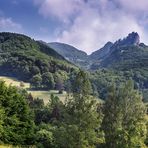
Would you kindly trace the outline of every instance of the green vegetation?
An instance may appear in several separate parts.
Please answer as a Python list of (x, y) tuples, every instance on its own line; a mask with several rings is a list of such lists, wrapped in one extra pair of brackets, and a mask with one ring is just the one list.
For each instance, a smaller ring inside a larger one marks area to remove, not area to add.
[(49, 101), (49, 99), (52, 93), (54, 96), (58, 96), (62, 102), (65, 101), (67, 95), (66, 91), (63, 91), (63, 93), (59, 93), (59, 90), (31, 90), (30, 85), (30, 83), (26, 83), (22, 81), (16, 80), (18, 79), (8, 77), (0, 76), (0, 81), (4, 81), (7, 86), (14, 86), (18, 88), (19, 89), (26, 89), (29, 94), (30, 94), (30, 92), (34, 99), (35, 98), (43, 99), (43, 100), (46, 105)]
[(104, 108), (104, 116), (103, 120), (102, 125), (105, 135), (105, 142), (106, 140), (105, 146), (106, 148), (111, 147), (116, 148), (120, 147), (125, 148), (136, 148), (134, 147), (146, 148), (145, 141), (147, 132), (146, 125), (146, 113), (145, 106), (142, 101), (142, 97), (140, 95), (138, 91), (135, 91), (133, 86), (132, 81), (128, 81), (126, 84), (117, 90), (114, 86), (111, 87), (109, 91), (109, 95)]
[(29, 145), (33, 144), (34, 130), (34, 125), (33, 116), (27, 102), (25, 98), (22, 94), (18, 93), (18, 90), (14, 87), (11, 86), (7, 87), (6, 86), (4, 83), (5, 82), (0, 82), (0, 143), (10, 144), (17, 145), (25, 145), (29, 144)]
[[(22, 147), (53, 148), (144, 148), (148, 147), (148, 104), (143, 102), (148, 100), (148, 79), (147, 46), (142, 45), (136, 46), (124, 46), (120, 47), (116, 46), (117, 50), (113, 50), (112, 52), (108, 57), (108, 64), (106, 60), (102, 60), (101, 63), (102, 69), (92, 72), (86, 72), (82, 71), (64, 59), (63, 57), (43, 43), (37, 42), (26, 36), (17, 34), (7, 33), (0, 33), (0, 76), (1, 74), (0, 80), (4, 80), (6, 82), (0, 81), (0, 141), (1, 147), (7, 146)], [(106, 101), (99, 101), (95, 98), (99, 98)]]
[[(0, 75), (14, 77), (18, 79), (23, 81), (30, 82), (33, 89), (54, 89), (55, 87), (56, 80), (57, 74), (60, 79), (61, 79), (64, 84), (66, 80), (71, 72), (76, 70), (76, 67), (67, 61), (60, 55), (55, 51), (47, 46), (39, 42), (37, 42), (28, 37), (24, 35), (17, 34), (11, 33), (0, 33)], [(51, 82), (53, 83), (49, 86), (50, 81)]]
[(66, 98), (66, 100), (62, 102), (59, 98), (52, 93), (46, 106), (42, 99), (34, 99), (32, 95), (23, 90), (18, 89), (12, 86), (6, 86), (4, 82), (0, 82), (0, 141), (1, 145), (12, 145), (16, 147), (25, 146), (23, 147), (56, 148), (95, 148), (97, 147), (102, 148), (106, 147), (121, 148), (133, 148), (137, 147), (146, 148), (148, 136), (147, 128), (148, 123), (145, 106), (142, 101), (142, 97), (138, 91), (133, 89), (135, 88), (131, 80), (124, 85), (110, 87), (107, 91), (108, 93), (105, 104), (97, 102), (95, 98), (92, 95), (92, 90), (91, 84), (88, 78), (88, 74), (80, 70), (74, 79), (71, 96)]
[(87, 68), (89, 64), (90, 60), (89, 62), (89, 56), (83, 51), (79, 50), (72, 46), (67, 44), (55, 42), (51, 42), (53, 43), (48, 43), (47, 45), (52, 48), (56, 51), (61, 55), (67, 59), (71, 62), (75, 64), (80, 67), (85, 68)]
[(61, 94), (58, 93), (60, 92), (56, 90), (44, 91), (37, 91), (33, 90), (31, 91), (27, 91), (29, 94), (30, 92), (34, 99), (35, 98), (43, 99), (43, 100), (46, 105), (49, 101), (51, 95), (53, 94), (53, 95), (58, 97), (60, 100), (60, 101), (64, 102), (66, 98), (67, 94), (65, 91)]
[(148, 74), (148, 70), (147, 68), (143, 69), (139, 69), (121, 71), (113, 69), (101, 69), (90, 73), (90, 79), (93, 85), (93, 89), (95, 94), (98, 96), (99, 93), (99, 97), (104, 100), (106, 98), (107, 94), (108, 87), (114, 83), (117, 85), (119, 85), (126, 82), (126, 81), (131, 79), (132, 80), (134, 81), (134, 87), (135, 89), (139, 89), (142, 93), (144, 97), (144, 102), (147, 102), (148, 100)]

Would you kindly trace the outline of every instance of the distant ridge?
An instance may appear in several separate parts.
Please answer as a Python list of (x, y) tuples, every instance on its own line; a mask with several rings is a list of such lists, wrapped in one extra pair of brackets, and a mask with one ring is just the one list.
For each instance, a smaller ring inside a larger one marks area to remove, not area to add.
[(52, 43), (48, 43), (49, 47), (53, 48), (55, 50), (64, 57), (71, 62), (83, 68), (84, 67), (86, 68), (88, 65), (89, 61), (88, 60), (88, 56), (86, 52), (85, 54), (85, 52), (78, 49), (70, 45), (64, 43), (54, 42), (50, 42)]

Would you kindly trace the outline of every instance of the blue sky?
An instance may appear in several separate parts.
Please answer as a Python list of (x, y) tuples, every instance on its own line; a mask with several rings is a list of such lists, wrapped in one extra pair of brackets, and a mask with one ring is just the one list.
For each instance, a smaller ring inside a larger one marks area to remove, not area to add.
[(104, 45), (108, 40), (113, 42), (120, 38), (125, 37), (129, 32), (135, 31), (139, 33), (142, 42), (148, 43), (148, 0), (84, 0), (0, 0), (0, 31), (5, 31), (22, 33), (30, 36), (35, 39), (39, 39), (48, 42), (56, 41), (70, 44), (80, 49), (90, 53), (98, 49)]

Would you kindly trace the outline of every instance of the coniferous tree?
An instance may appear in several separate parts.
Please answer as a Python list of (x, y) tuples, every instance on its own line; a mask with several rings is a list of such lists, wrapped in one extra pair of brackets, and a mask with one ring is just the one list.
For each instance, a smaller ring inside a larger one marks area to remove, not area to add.
[(96, 147), (96, 146), (100, 141), (100, 137), (97, 136), (100, 122), (99, 114), (97, 112), (97, 105), (96, 100), (92, 97), (90, 96), (91, 92), (91, 86), (86, 73), (82, 71), (81, 70), (78, 74), (74, 83), (73, 94), (73, 96), (70, 100), (70, 97), (66, 105), (66, 111), (63, 124), (60, 125), (63, 125), (59, 127), (55, 133), (55, 136), (57, 141), (57, 145), (62, 148), (66, 147), (69, 148), (75, 148)]
[(144, 143), (144, 141), (146, 137), (146, 123), (145, 119), (146, 113), (145, 107), (142, 101), (142, 98), (138, 91), (134, 90), (133, 84), (132, 81), (130, 81), (120, 88), (116, 89), (118, 88), (112, 87), (109, 91), (109, 95), (107, 100), (105, 104), (104, 114), (104, 118), (102, 123), (102, 127), (105, 133), (106, 147), (117, 148), (129, 148), (142, 147), (142, 148), (146, 147)]
[(34, 133), (34, 126), (33, 117), (29, 108), (29, 106), (27, 103), (27, 101), (23, 95), (19, 94), (16, 88), (11, 86), (7, 87), (4, 83), (5, 82), (0, 82), (0, 104), (1, 108), (0, 113), (1, 113), (0, 120), (0, 124), (2, 123), (2, 126), (0, 125), (0, 138), (2, 142), (6, 144), (23, 145), (32, 144), (34, 143), (33, 139)]

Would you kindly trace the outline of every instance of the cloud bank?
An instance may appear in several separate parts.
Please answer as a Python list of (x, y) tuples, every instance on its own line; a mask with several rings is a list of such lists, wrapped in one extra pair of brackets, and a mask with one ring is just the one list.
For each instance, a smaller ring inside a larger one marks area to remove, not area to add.
[(108, 41), (113, 41), (113, 42), (119, 38), (124, 37), (130, 32), (135, 31), (139, 33), (143, 42), (148, 43), (147, 36), (148, 32), (146, 26), (148, 23), (148, 0), (133, 0), (53, 0), (34, 0), (34, 2), (39, 9), (39, 13), (46, 18), (51, 17), (59, 20), (61, 24), (60, 29), (61, 30), (57, 35), (57, 31), (55, 40), (61, 42), (67, 43), (73, 45), (78, 48), (87, 52), (90, 53), (98, 49), (104, 45)]

